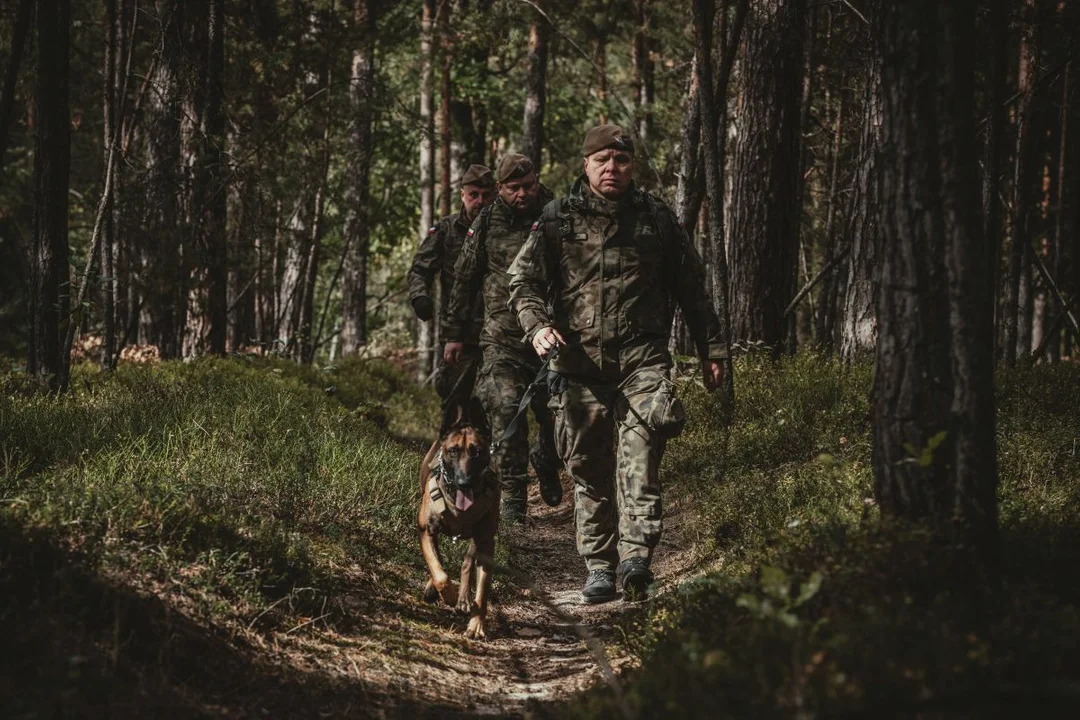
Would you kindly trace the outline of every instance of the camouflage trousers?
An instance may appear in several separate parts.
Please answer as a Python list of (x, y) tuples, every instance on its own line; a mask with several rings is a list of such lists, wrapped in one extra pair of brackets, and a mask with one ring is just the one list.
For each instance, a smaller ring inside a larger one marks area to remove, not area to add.
[(438, 347), (438, 363), (433, 385), (442, 402), (442, 408), (444, 412), (450, 407), (466, 407), (473, 393), (477, 375), (483, 357), (478, 346), (466, 343), (461, 359), (456, 364), (447, 364), (442, 358), (442, 345)]
[(661, 365), (640, 368), (630, 373), (620, 382), (602, 382), (568, 376), (565, 390), (551, 399), (549, 404), (555, 416), (557, 448), (575, 484), (575, 514), (577, 547), (589, 570), (614, 568), (619, 561), (634, 557), (650, 558), (662, 534), (662, 509), (659, 467), (667, 440), (652, 428), (655, 404), (675, 401), (667, 367)]
[[(537, 472), (558, 468), (558, 455), (555, 449), (553, 419), (547, 406), (547, 390), (540, 390), (532, 400), (531, 407), (538, 426), (537, 439), (530, 453), (527, 413), (520, 420), (514, 433), (505, 439), (492, 456), (493, 467), (497, 471), (503, 490), (503, 504), (524, 513), (530, 459)], [(516, 415), (521, 399), (539, 371), (542, 362), (532, 353), (531, 347), (517, 351), (488, 344), (483, 350), (484, 362), (477, 379), (476, 394), (483, 405), (491, 426), (493, 444), (502, 437)]]

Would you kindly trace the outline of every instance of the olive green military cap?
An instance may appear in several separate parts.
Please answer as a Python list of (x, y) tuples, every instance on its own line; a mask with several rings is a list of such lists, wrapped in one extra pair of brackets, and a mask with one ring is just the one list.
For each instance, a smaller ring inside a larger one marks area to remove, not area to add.
[(502, 157), (497, 166), (495, 177), (499, 183), (504, 183), (511, 180), (523, 177), (533, 171), (534, 166), (531, 160), (527, 157), (521, 154), (511, 153)]
[(611, 148), (622, 151), (634, 153), (634, 146), (632, 138), (620, 126), (609, 124), (594, 127), (587, 132), (582, 148), (583, 156), (587, 157), (602, 150)]
[(481, 187), (492, 187), (495, 183), (495, 179), (493, 173), (488, 167), (477, 164), (471, 164), (462, 177), (461, 183), (462, 187), (469, 185), (473, 185)]

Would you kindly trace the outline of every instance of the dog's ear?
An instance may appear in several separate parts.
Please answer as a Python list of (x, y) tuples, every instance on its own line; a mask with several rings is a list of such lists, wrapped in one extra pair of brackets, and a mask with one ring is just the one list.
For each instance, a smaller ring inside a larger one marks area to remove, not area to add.
[(490, 435), (490, 427), (488, 421), (487, 415), (480, 400), (475, 396), (471, 396), (465, 408), (465, 421), (470, 425), (479, 430), (486, 435)]
[(446, 406), (443, 411), (442, 422), (440, 430), (440, 437), (444, 436), (453, 428), (461, 424), (467, 417), (467, 407), (463, 406), (459, 403), (453, 403)]

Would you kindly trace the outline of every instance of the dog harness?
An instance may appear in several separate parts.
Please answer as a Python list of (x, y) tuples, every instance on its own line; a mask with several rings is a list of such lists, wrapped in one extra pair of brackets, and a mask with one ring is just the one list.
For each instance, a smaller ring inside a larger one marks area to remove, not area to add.
[(494, 474), (489, 468), (482, 473), (483, 486), (479, 493), (475, 496), (471, 505), (466, 510), (459, 510), (448, 499), (448, 493), (445, 488), (443, 459), (441, 449), (431, 464), (427, 489), (435, 513), (454, 539), (467, 539), (471, 537), (472, 526), (498, 503), (499, 491)]

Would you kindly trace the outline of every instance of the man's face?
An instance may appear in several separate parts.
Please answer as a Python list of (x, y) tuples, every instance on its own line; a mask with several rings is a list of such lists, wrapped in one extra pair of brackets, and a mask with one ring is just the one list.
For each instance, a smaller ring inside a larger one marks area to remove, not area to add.
[(461, 200), (464, 207), (465, 213), (469, 220), (475, 219), (481, 209), (486, 206), (492, 203), (495, 197), (495, 192), (494, 188), (486, 188), (475, 185), (466, 185), (461, 188)]
[(611, 200), (619, 199), (629, 188), (632, 180), (633, 155), (628, 152), (609, 148), (594, 153), (584, 159), (584, 168), (591, 189), (594, 193)]
[(505, 203), (516, 212), (523, 212), (532, 209), (538, 197), (540, 185), (535, 169), (524, 176), (498, 184), (498, 193)]

